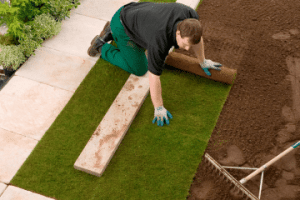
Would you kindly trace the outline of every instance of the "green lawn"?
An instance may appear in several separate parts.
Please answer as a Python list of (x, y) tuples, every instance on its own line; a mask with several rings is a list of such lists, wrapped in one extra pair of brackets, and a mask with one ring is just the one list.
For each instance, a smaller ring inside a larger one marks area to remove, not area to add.
[(174, 118), (170, 122), (170, 126), (159, 127), (152, 123), (154, 110), (149, 94), (110, 163), (101, 177), (97, 177), (74, 169), (73, 165), (93, 133), (99, 124), (126, 81), (130, 74), (115, 66), (103, 60), (99, 59), (60, 114), (13, 179), (10, 184), (60, 200), (89, 200), (150, 199), (185, 199), (202, 156), (230, 90), (231, 86), (200, 77), (183, 71), (166, 69), (161, 76), (164, 105), (172, 114)]

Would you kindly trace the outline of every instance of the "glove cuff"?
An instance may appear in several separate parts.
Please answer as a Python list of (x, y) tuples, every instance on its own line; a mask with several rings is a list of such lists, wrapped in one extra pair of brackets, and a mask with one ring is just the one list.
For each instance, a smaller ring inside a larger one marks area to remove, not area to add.
[(206, 59), (203, 59), (205, 60), (201, 63), (199, 63), (202, 68), (205, 67), (206, 61)]
[(156, 107), (155, 110), (158, 111), (165, 109), (164, 108), (164, 106), (158, 106), (160, 107)]
[(165, 110), (167, 110), (163, 107), (165, 106), (158, 106), (160, 107), (156, 107), (154, 110), (154, 115), (156, 115), (160, 113), (164, 113)]

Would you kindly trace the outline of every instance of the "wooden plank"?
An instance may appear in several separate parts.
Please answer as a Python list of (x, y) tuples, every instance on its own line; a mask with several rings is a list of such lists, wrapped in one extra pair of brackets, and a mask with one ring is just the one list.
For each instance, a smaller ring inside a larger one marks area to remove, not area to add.
[(85, 147), (76, 161), (74, 165), (74, 168), (99, 177), (101, 176), (110, 161), (118, 147), (126, 133), (139, 110), (150, 90), (149, 83), (149, 71), (144, 76), (140, 77), (131, 74), (118, 95), (95, 131)]

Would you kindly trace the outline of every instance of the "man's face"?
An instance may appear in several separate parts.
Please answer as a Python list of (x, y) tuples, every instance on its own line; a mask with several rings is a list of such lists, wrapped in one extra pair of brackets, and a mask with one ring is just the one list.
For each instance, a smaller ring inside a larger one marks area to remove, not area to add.
[(183, 39), (180, 35), (180, 31), (178, 29), (176, 32), (176, 40), (178, 45), (180, 49), (184, 49), (188, 51), (189, 51), (189, 50), (193, 45), (190, 44), (189, 39), (188, 37), (183, 37)]

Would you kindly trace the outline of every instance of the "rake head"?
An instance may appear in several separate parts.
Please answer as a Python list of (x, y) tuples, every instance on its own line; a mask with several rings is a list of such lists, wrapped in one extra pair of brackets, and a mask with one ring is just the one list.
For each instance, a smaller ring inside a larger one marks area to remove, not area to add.
[(208, 154), (206, 152), (205, 156), (205, 160), (212, 168), (215, 172), (216, 172), (221, 176), (226, 179), (226, 182), (232, 183), (234, 187), (233, 192), (238, 194), (239, 193), (243, 193), (241, 194), (246, 195), (247, 199), (254, 200), (260, 200), (254, 195), (245, 187), (238, 181), (225, 169), (218, 163)]

